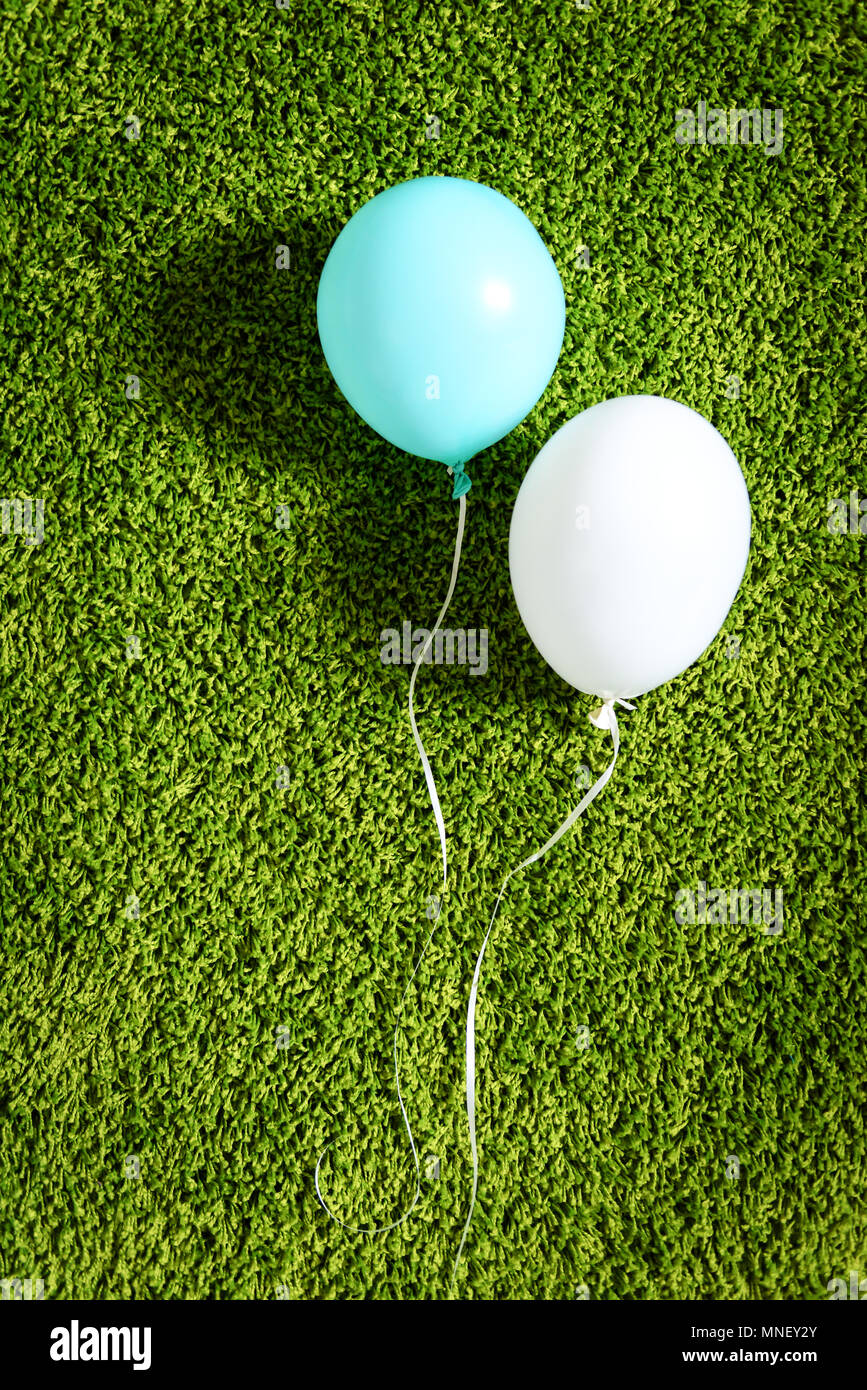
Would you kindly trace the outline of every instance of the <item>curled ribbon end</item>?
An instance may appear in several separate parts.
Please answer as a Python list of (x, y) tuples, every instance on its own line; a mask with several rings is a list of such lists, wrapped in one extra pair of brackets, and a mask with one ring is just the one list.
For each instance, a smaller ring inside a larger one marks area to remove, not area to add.
[(473, 1168), (472, 1192), (468, 1212), (453, 1268), (449, 1294), (453, 1295), (457, 1273), (467, 1240), (476, 1203), (479, 1171), (476, 1129), (476, 1008), (481, 969), (486, 949), (493, 930), (499, 907), (509, 881), (515, 874), (542, 858), (562, 837), (595, 799), (607, 784), (613, 773), (619, 752), (619, 737), (615, 705), (619, 704), (631, 710), (636, 706), (618, 697), (609, 697), (588, 716), (597, 727), (610, 730), (613, 744), (613, 756), (607, 767), (585, 794), (577, 805), (543, 846), (506, 875), (496, 901), (490, 923), (477, 958), (467, 1011), (465, 1081), (466, 1108)]

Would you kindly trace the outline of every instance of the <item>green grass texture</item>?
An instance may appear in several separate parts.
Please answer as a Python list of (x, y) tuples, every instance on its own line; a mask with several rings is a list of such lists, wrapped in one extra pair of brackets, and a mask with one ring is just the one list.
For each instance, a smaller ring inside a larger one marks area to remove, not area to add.
[[(673, 397), (705, 415), (729, 441), (745, 473), (753, 510), (752, 556), (725, 629), (688, 671), (621, 712), (622, 752), (611, 783), (554, 851), (510, 881), (483, 968), (478, 1017), (480, 1196), (454, 1295), (465, 1300), (827, 1299), (829, 1279), (867, 1276), (865, 1189), (864, 634), (865, 316), (864, 12), (847, 0), (689, 5), (641, 0), (439, 3), (9, 3), (0, 22), (0, 211), (3, 261), (0, 594), (0, 928), (0, 1277), (42, 1277), (47, 1299), (445, 1300), (472, 1182), (463, 1088), (465, 1014), (473, 967), (503, 876), (549, 837), (576, 802), (576, 771), (602, 772), (611, 741), (587, 720), (593, 704), (548, 669), (522, 627), (509, 584), (507, 531), (522, 477), (547, 439), (582, 408), (632, 391)], [(567, 299), (566, 339), (549, 389), (513, 433), (472, 460), (465, 549), (448, 624), (489, 631), (489, 668), (422, 666), (415, 703), (449, 833), (450, 882), (431, 947), (406, 999), (399, 1035), (402, 1088), (423, 1167), (421, 1200), (409, 1220), (382, 1236), (346, 1231), (318, 1205), (312, 1175), (323, 1148), (322, 1194), (350, 1226), (393, 1222), (412, 1200), (416, 1176), (393, 1085), (392, 1036), (398, 1004), (429, 928), (425, 907), (442, 879), (437, 834), (406, 712), (410, 667), (380, 662), (382, 630), (433, 623), (448, 585), (458, 512), (443, 466), (400, 453), (357, 417), (332, 380), (316, 334), (316, 286), (333, 239), (362, 204), (395, 182), (437, 173), (492, 185), (531, 218), (558, 266)], [(784, 111), (784, 147), (678, 145), (675, 112), (699, 104)], [(697, 885), (783, 890), (785, 928), (676, 922), (675, 893)], [(44, 540), (30, 545), (12, 501), (44, 499)], [(855, 529), (829, 530), (833, 501), (856, 492)]]

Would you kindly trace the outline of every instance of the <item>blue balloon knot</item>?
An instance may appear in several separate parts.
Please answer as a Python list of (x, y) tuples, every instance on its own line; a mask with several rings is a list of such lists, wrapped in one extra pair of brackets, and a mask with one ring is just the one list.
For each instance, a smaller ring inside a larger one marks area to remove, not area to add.
[(470, 489), (472, 485), (471, 480), (464, 470), (465, 465), (462, 461), (453, 466), (454, 485), (451, 499), (456, 500), (467, 493)]

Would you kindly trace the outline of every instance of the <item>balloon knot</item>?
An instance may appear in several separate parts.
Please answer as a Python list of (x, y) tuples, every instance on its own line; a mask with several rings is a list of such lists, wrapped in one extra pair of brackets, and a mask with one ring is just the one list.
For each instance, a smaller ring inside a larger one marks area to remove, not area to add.
[(456, 500), (467, 493), (471, 487), (471, 480), (464, 470), (465, 466), (463, 462), (458, 462), (449, 470), (454, 478), (454, 483), (452, 495), (452, 499)]
[(590, 721), (597, 727), (601, 729), (611, 729), (614, 715), (613, 704), (619, 704), (626, 709), (634, 710), (635, 706), (627, 701), (615, 696), (604, 701), (602, 705), (592, 712), (589, 716)]

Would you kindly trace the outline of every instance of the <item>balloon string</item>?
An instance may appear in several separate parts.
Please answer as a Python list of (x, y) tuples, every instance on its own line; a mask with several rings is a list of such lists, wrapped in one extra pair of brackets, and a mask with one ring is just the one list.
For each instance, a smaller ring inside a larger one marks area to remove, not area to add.
[(409, 688), (409, 716), (413, 735), (422, 765), (439, 834), (443, 866), (443, 891), (446, 887), (447, 877), (447, 853), (444, 821), (430, 764), (419, 734), (414, 713), (413, 695), (418, 671), (446, 615), (454, 592), (460, 560), (466, 512), (466, 496), (462, 493), (459, 497), (459, 521), (450, 583), (442, 609), (414, 665)]
[(452, 1273), (450, 1295), (453, 1293), (458, 1269), (472, 1220), (478, 1189), (478, 1157), (476, 1131), (476, 1105), (475, 1015), (481, 967), (503, 894), (510, 879), (522, 869), (537, 861), (566, 833), (606, 785), (614, 770), (619, 750), (619, 730), (614, 706), (616, 702), (627, 709), (635, 709), (633, 705), (622, 699), (609, 699), (589, 717), (597, 727), (610, 729), (613, 745), (613, 758), (603, 773), (548, 841), (538, 850), (506, 875), (497, 898), (491, 920), (476, 962), (469, 1000), (466, 1030), (466, 1065), (465, 1072), (466, 1104), (473, 1168), (472, 1192), (469, 1209)]
[[(400, 1086), (398, 1052), (398, 1034), (404, 1003), (436, 930), (439, 914), (437, 910), (432, 929), (418, 958), (398, 1006), (393, 1041), (393, 1054), (396, 1086), (400, 1109), (414, 1161), (416, 1177), (416, 1190), (411, 1204), (397, 1220), (383, 1227), (361, 1227), (345, 1222), (330, 1209), (322, 1195), (319, 1178), (322, 1161), (334, 1142), (326, 1146), (320, 1155), (315, 1168), (314, 1181), (317, 1198), (328, 1215), (345, 1229), (358, 1233), (381, 1234), (393, 1230), (409, 1218), (421, 1196), (419, 1158)], [(409, 699), (409, 713), (413, 734), (420, 756), (439, 833), (443, 862), (443, 890), (445, 891), (447, 879), (447, 859), (445, 829), (442, 813), (430, 764), (419, 735), (413, 709), (413, 691), (419, 667), (446, 615), (456, 585), (465, 523), (467, 486), (457, 495), (459, 502), (459, 515), (457, 535), (450, 582), (446, 598), (435, 625), (415, 663), (410, 682)]]

